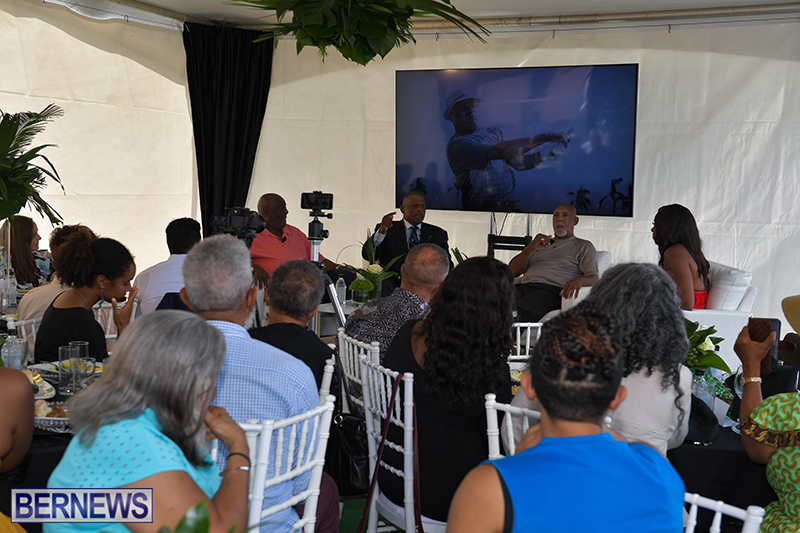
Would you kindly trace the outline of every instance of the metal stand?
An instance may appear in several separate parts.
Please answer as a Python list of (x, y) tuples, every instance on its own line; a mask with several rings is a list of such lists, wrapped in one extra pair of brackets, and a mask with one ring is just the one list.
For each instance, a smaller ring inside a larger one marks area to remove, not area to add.
[[(311, 246), (311, 260), (318, 265), (320, 269), (324, 271), (325, 263), (319, 261), (319, 248), (323, 239), (328, 237), (329, 233), (323, 227), (323, 223), (317, 218), (320, 216), (332, 218), (332, 214), (325, 214), (317, 210), (313, 210), (311, 214), (314, 218), (309, 224), (309, 228), (308, 235)], [(338, 322), (340, 327), (344, 327), (345, 321), (345, 317), (342, 305), (338, 298), (333, 281), (327, 276), (326, 290), (333, 305)], [(319, 312), (311, 320), (309, 324), (311, 330), (319, 336)]]
[(524, 237), (505, 237), (496, 234), (497, 230), (495, 218), (495, 214), (491, 212), (489, 234), (487, 235), (488, 249), (487, 256), (494, 257), (495, 250), (505, 250), (522, 251), (532, 240), (532, 214), (528, 214), (527, 223), (527, 235)]

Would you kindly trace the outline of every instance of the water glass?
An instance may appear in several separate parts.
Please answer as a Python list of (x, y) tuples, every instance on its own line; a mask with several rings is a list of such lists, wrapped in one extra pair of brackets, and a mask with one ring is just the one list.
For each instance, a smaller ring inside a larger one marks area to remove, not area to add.
[(80, 350), (78, 346), (70, 345), (59, 347), (59, 372), (58, 393), (64, 396), (70, 396), (81, 390), (79, 378), (80, 374), (80, 360), (79, 356)]
[(94, 383), (96, 367), (96, 361), (92, 358), (80, 358), (78, 366), (78, 382), (83, 389)]
[(79, 349), (79, 358), (83, 359), (88, 358), (89, 354), (89, 341), (70, 341), (69, 344), (71, 346), (77, 346)]

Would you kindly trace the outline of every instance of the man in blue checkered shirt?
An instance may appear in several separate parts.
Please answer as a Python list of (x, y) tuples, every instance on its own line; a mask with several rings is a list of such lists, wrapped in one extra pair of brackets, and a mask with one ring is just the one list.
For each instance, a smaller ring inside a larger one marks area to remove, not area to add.
[[(457, 89), (447, 99), (443, 117), (454, 124), (455, 133), (448, 142), (446, 152), (449, 164), (456, 178), (456, 187), (460, 193), (463, 208), (478, 211), (512, 211), (518, 203), (511, 197), (516, 185), (514, 170), (521, 171), (531, 169), (545, 161), (554, 160), (567, 148), (569, 137), (559, 133), (547, 133), (528, 138), (504, 140), (502, 130), (493, 127), (479, 128), (474, 111), (482, 101)], [(534, 152), (534, 148), (548, 143), (547, 147)]]
[[(185, 284), (180, 297), (196, 312), (224, 334), (226, 345), (225, 361), (217, 381), (216, 397), (213, 403), (225, 409), (236, 422), (244, 422), (250, 419), (282, 419), (300, 414), (319, 405), (319, 395), (312, 372), (303, 362), (272, 346), (252, 338), (243, 326), (256, 301), (256, 290), (253, 286), (250, 254), (244, 243), (228, 235), (218, 235), (202, 241), (187, 254), (182, 270)], [(324, 474), (317, 512), (316, 531), (338, 531), (338, 492), (332, 479)], [(265, 491), (264, 509), (282, 502), (305, 489), (310, 476), (309, 472), (294, 482), (287, 482)], [(272, 516), (261, 524), (261, 532), (288, 532), (298, 517), (297, 509), (288, 508)], [(224, 471), (228, 453), (221, 449), (218, 459), (219, 468)]]

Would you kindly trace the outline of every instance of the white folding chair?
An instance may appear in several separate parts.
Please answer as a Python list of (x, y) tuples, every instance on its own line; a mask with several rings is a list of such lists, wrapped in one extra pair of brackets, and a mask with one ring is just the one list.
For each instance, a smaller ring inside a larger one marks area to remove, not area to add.
[(326, 396), (328, 396), (330, 392), (330, 388), (335, 365), (335, 356), (333, 356), (328, 360), (327, 360), (323, 370), (323, 375), (319, 392), (320, 396), (320, 404), (324, 403)]
[[(376, 489), (372, 496), (367, 527), (367, 533), (376, 533), (378, 524), (378, 513), (398, 528), (402, 528), (407, 532), (415, 532), (414, 505), (414, 477), (413, 390), (413, 373), (404, 373), (396, 399), (390, 423), (403, 430), (403, 442), (396, 442), (387, 437), (384, 449), (390, 448), (403, 456), (403, 469), (399, 470), (381, 461), (381, 467), (403, 479), (404, 491), (404, 503), (402, 507), (393, 503), (381, 492), (379, 483), (376, 483)], [(399, 373), (383, 367), (363, 356), (360, 361), (363, 384), (369, 454), (370, 458), (370, 472), (374, 472), (383, 424), (387, 417), (392, 388)], [(445, 533), (446, 523), (423, 517), (424, 530), (428, 533)]]
[(723, 503), (725, 502), (712, 500), (693, 493), (685, 493), (685, 502), (690, 504), (690, 507), (685, 529), (685, 533), (694, 533), (697, 520), (698, 507), (708, 509), (715, 512), (709, 531), (709, 533), (719, 533), (721, 528), (722, 514), (744, 521), (741, 533), (757, 533), (763, 520), (765, 509), (754, 505), (748, 506), (746, 510)]
[(526, 322), (522, 323), (518, 322), (512, 325), (512, 334), (515, 339), (515, 348), (510, 355), (508, 359), (508, 363), (516, 362), (523, 363), (527, 363), (532, 349), (538, 340), (541, 333), (542, 322)]
[[(264, 519), (281, 511), (305, 502), (303, 516), (293, 524), (292, 531), (302, 530), (306, 533), (313, 533), (315, 527), (317, 504), (319, 496), (324, 462), (335, 397), (328, 395), (320, 406), (296, 416), (280, 420), (249, 421), (239, 424), (245, 432), (248, 442), (251, 465), (249, 493), (248, 529), (257, 528)], [(262, 509), (266, 490), (304, 475), (310, 470), (311, 474), (306, 489), (266, 509)], [(217, 449), (215, 441), (210, 454), (216, 463)]]
[(512, 417), (521, 417), (523, 426), (523, 434), (528, 430), (531, 420), (540, 420), (541, 414), (537, 411), (523, 408), (497, 402), (495, 394), (490, 393), (485, 395), (485, 404), (487, 423), (487, 433), (489, 452), (489, 459), (498, 459), (504, 457), (500, 452), (500, 431), (498, 425), (498, 413), (503, 412), (507, 414), (503, 418), (503, 430), (506, 434), (508, 451), (509, 455), (515, 455), (516, 447), (513, 432)]
[(17, 337), (23, 340), (28, 344), (30, 356), (30, 362), (34, 362), (34, 350), (38, 326), (41, 324), (41, 318), (39, 318), (19, 321), (12, 317), (7, 320), (7, 329), (16, 328), (17, 330)]
[[(362, 384), (361, 369), (359, 365), (359, 358), (363, 356), (377, 364), (380, 362), (380, 345), (376, 342), (369, 344), (359, 341), (349, 336), (344, 333), (344, 328), (338, 328), (339, 351), (339, 355), (344, 375), (339, 378), (347, 380), (351, 396), (353, 401), (361, 412), (364, 412), (364, 403), (361, 393)], [(346, 405), (346, 398), (343, 397), (343, 405)], [(351, 410), (355, 406), (350, 406)]]
[[(93, 309), (96, 320), (100, 323), (104, 331), (106, 340), (112, 340), (117, 338), (118, 334), (113, 315), (112, 303), (108, 301), (104, 301), (94, 304)], [(138, 299), (134, 299), (132, 304), (133, 308), (131, 316), (131, 323), (136, 316), (138, 305)], [(131, 303), (127, 301), (119, 304), (118, 307), (121, 309)]]

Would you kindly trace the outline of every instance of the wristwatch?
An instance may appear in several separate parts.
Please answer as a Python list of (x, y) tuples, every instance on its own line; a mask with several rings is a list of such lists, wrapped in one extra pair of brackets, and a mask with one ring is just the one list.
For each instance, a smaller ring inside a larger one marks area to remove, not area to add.
[(743, 386), (749, 383), (762, 383), (762, 378), (760, 377), (743, 377), (741, 381), (742, 381), (742, 386)]

